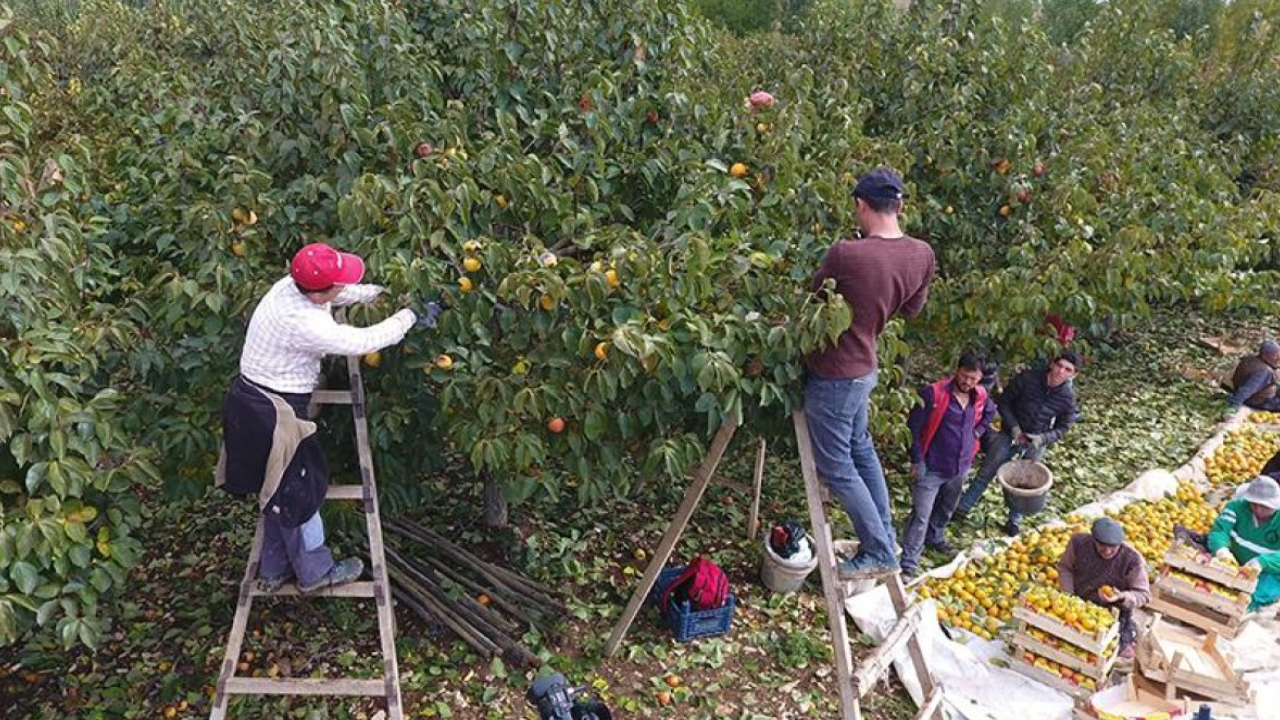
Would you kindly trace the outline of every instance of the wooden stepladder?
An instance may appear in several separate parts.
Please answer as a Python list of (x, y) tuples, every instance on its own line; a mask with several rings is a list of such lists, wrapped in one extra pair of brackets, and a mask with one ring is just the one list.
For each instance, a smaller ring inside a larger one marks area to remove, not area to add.
[(898, 573), (885, 574), (882, 578), (886, 583), (898, 620), (880, 645), (865, 658), (857, 668), (853, 667), (846, 613), (844, 583), (839, 580), (832, 532), (825, 510), (825, 491), (816, 469), (806, 417), (801, 409), (792, 413), (818, 563), (826, 601), (842, 710), (841, 720), (861, 720), (860, 701), (887, 673), (905, 643), (925, 697), (916, 720), (943, 720), (942, 688), (935, 683), (926, 663), (917, 635), (921, 619), (921, 606), (911, 604)]
[(210, 720), (226, 718), (229, 695), (365, 696), (385, 698), (388, 720), (404, 720), (396, 655), (394, 617), (383, 542), (359, 357), (349, 355), (347, 362), (350, 389), (344, 390), (316, 390), (312, 396), (312, 409), (325, 404), (349, 404), (352, 408), (362, 484), (332, 485), (327, 489), (326, 500), (358, 501), (362, 503), (367, 525), (371, 581), (353, 582), (314, 592), (314, 596), (373, 598), (377, 609), (383, 664), (382, 678), (238, 678), (235, 674), (254, 596), (295, 596), (301, 594), (292, 582), (273, 592), (265, 592), (257, 582), (263, 539), (263, 523), (260, 513), (251, 548), (249, 561), (241, 584), (236, 611), (216, 689)]

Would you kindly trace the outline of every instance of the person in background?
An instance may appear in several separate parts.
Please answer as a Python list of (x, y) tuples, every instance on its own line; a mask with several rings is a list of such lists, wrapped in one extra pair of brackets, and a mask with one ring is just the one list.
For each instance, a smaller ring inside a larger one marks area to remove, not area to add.
[(918, 389), (921, 401), (912, 408), (907, 419), (912, 438), (911, 455), (911, 490), (913, 506), (903, 533), (901, 564), (902, 572), (910, 577), (918, 574), (921, 552), (926, 545), (948, 555), (955, 555), (955, 549), (945, 539), (945, 529), (958, 502), (963, 485), (977, 451), (977, 445), (996, 413), (995, 405), (980, 382), (983, 375), (983, 361), (971, 352), (960, 357), (953, 375)]
[[(981, 468), (961, 498), (956, 513), (962, 517), (971, 512), (1002, 465), (1020, 454), (1025, 459), (1042, 460), (1050, 445), (1064, 437), (1077, 418), (1075, 391), (1072, 382), (1080, 363), (1080, 357), (1073, 351), (1068, 350), (1060, 353), (1046, 369), (1042, 366), (1029, 368), (1016, 375), (1008, 384), (997, 402), (1003, 430), (991, 439)], [(1021, 515), (1011, 509), (1004, 529), (1007, 535), (1017, 535), (1020, 531)]]
[(893, 316), (915, 316), (924, 308), (935, 269), (934, 252), (928, 243), (905, 235), (897, 221), (905, 196), (901, 178), (889, 168), (877, 168), (860, 178), (854, 190), (862, 239), (839, 239), (828, 251), (812, 282), (812, 290), (819, 293), (828, 279), (853, 310), (851, 323), (833, 345), (805, 357), (804, 411), (811, 437), (816, 467), (851, 519), (860, 543), (856, 556), (839, 563), (839, 577), (850, 581), (900, 569), (895, 554), (895, 536), (884, 472), (868, 427), (869, 398), (878, 381), (877, 338)]
[(1129, 660), (1134, 657), (1137, 634), (1133, 616), (1134, 610), (1145, 605), (1150, 599), (1150, 586), (1145, 563), (1141, 555), (1125, 542), (1124, 528), (1114, 519), (1103, 516), (1094, 522), (1089, 533), (1075, 533), (1070, 539), (1056, 566), (1060, 589), (1090, 602), (1119, 609), (1119, 657)]
[(263, 591), (274, 592), (294, 580), (301, 592), (308, 593), (359, 579), (364, 567), (359, 557), (336, 561), (326, 544), (320, 510), (329, 480), (324, 455), (307, 414), (312, 393), (318, 385), (324, 355), (363, 355), (400, 342), (412, 327), (433, 327), (440, 306), (427, 302), (421, 316), (406, 307), (376, 325), (361, 328), (335, 322), (332, 307), (375, 301), (385, 290), (380, 286), (359, 284), (366, 266), (358, 256), (338, 251), (320, 242), (304, 246), (292, 259), (290, 274), (274, 284), (252, 313), (240, 361), (240, 373), (227, 392), (222, 411), (223, 441), (215, 483), (235, 496), (258, 494), (263, 523), (259, 581)]
[(1276, 369), (1280, 361), (1280, 344), (1269, 339), (1260, 344), (1257, 354), (1242, 359), (1233, 371), (1228, 388), (1232, 394), (1229, 399), (1230, 413), (1238, 410), (1242, 405), (1257, 410), (1272, 412), (1280, 411), (1280, 396), (1277, 392)]
[(1259, 475), (1251, 481), (1238, 496), (1227, 504), (1214, 522), (1205, 542), (1209, 553), (1220, 560), (1252, 568), (1260, 575), (1248, 610), (1257, 610), (1280, 600), (1280, 514), (1276, 513), (1280, 505), (1280, 486), (1274, 478)]

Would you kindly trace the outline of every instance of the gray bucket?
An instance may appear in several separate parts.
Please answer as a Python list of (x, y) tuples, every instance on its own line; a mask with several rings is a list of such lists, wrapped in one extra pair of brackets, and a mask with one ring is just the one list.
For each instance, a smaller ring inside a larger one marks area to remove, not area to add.
[(1039, 461), (1016, 459), (1004, 463), (998, 470), (996, 476), (1002, 488), (1006, 504), (1012, 511), (1025, 515), (1037, 513), (1044, 509), (1053, 480), (1053, 476), (1049, 468)]
[(767, 535), (764, 541), (764, 553), (760, 573), (762, 583), (770, 590), (777, 593), (790, 593), (798, 591), (803, 585), (806, 578), (817, 567), (818, 561), (816, 547), (812, 547), (812, 540), (810, 541), (814, 556), (806, 563), (798, 563), (780, 557), (772, 550)]

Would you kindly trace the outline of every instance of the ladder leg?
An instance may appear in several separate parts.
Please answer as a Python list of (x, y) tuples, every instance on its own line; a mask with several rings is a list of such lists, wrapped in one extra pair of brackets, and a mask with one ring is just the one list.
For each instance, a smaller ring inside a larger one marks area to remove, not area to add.
[(374, 584), (374, 598), (377, 611), (383, 661), (383, 679), (385, 687), (388, 720), (403, 720), (403, 713), (395, 639), (394, 611), (386, 564), (384, 546), (369, 437), (364, 391), (359, 366), (359, 357), (348, 357), (348, 366), (353, 397), (352, 407), (361, 476), (364, 490), (363, 507), (366, 518), (370, 555), (371, 574)]
[[(919, 632), (912, 633), (907, 643), (908, 651), (917, 677), (920, 683), (923, 697), (927, 699), (933, 694), (936, 686), (926, 661), (919, 639)], [(896, 573), (885, 581), (897, 616), (902, 617), (910, 607), (910, 602), (908, 598), (899, 573)]]
[(210, 720), (223, 720), (226, 716), (228, 697), (226, 690), (227, 681), (234, 677), (247, 625), (252, 603), (252, 587), (257, 577), (260, 561), (264, 532), (264, 523), (261, 513), (259, 512), (254, 536), (251, 545), (250, 557), (240, 586), (236, 610), (216, 688)]
[(852, 660), (844, 602), (843, 586), (838, 577), (831, 530), (826, 515), (820, 483), (815, 465), (807, 422), (802, 410), (795, 410), (793, 420), (818, 560), (826, 602), (842, 711), (841, 720), (861, 720), (859, 700), (852, 683)]

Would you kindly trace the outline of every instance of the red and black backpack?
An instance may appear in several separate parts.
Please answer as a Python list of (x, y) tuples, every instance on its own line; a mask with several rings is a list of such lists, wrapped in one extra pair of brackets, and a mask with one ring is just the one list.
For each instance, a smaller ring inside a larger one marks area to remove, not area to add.
[(700, 556), (694, 558), (680, 575), (665, 588), (660, 600), (660, 607), (665, 610), (673, 595), (679, 600), (688, 599), (693, 610), (698, 611), (720, 608), (726, 603), (728, 592), (728, 580), (723, 570), (712, 561)]

